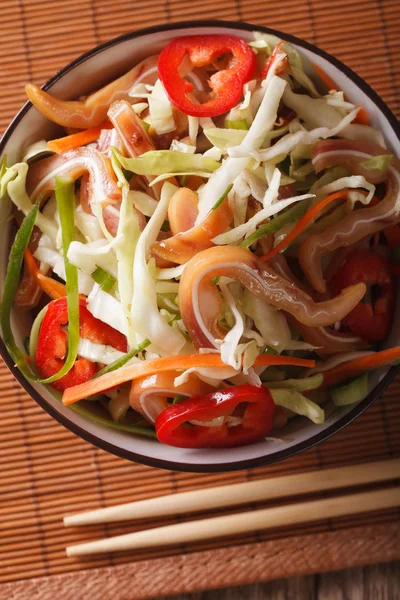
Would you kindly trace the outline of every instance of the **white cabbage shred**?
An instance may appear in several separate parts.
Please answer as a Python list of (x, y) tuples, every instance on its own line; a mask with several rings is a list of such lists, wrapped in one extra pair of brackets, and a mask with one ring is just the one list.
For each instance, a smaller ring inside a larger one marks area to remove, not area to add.
[(155, 282), (149, 268), (149, 251), (151, 246), (156, 240), (162, 225), (166, 217), (169, 202), (177, 187), (166, 181), (163, 186), (160, 200), (154, 213), (148, 222), (137, 243), (133, 267), (133, 285), (134, 289), (131, 308), (131, 320), (134, 328), (141, 339), (138, 339), (139, 343), (145, 339), (151, 340), (156, 352), (166, 354), (177, 354), (185, 343), (185, 337), (168, 324), (165, 317), (161, 315), (157, 305), (157, 298)]

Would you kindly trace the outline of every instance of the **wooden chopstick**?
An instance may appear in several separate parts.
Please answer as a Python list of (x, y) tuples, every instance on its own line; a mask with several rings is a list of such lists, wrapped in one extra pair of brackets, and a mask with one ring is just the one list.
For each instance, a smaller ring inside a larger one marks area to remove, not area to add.
[(76, 556), (99, 553), (146, 548), (200, 541), (231, 535), (236, 535), (254, 531), (292, 525), (348, 515), (354, 515), (366, 512), (396, 507), (400, 505), (400, 487), (393, 487), (380, 490), (337, 497), (304, 502), (224, 516), (204, 519), (155, 528), (73, 546), (66, 547), (67, 556)]
[(146, 500), (133, 502), (64, 517), (64, 526), (72, 526), (137, 519), (151, 518), (207, 510), (220, 507), (226, 507), (264, 500), (269, 500), (321, 491), (331, 490), (400, 478), (400, 459), (376, 462), (340, 468), (335, 468), (236, 484), (163, 496)]

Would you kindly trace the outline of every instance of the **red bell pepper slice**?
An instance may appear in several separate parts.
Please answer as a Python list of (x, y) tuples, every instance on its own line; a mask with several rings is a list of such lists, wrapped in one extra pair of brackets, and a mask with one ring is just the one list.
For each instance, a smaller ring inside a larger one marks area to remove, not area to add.
[(342, 289), (359, 282), (363, 282), (378, 288), (377, 297), (371, 288), (372, 301), (362, 301), (347, 315), (343, 321), (355, 334), (367, 341), (376, 341), (384, 339), (389, 333), (393, 316), (395, 295), (394, 294), (394, 285), (390, 262), (380, 254), (367, 251), (358, 251), (353, 254), (341, 265), (332, 282), (333, 288), (338, 292)]
[[(60, 370), (64, 363), (67, 352), (68, 337), (63, 328), (68, 322), (67, 298), (60, 298), (49, 303), (48, 308), (40, 328), (36, 353), (36, 363), (38, 371), (43, 378), (51, 377)], [(95, 318), (88, 310), (84, 299), (80, 299), (80, 308), (79, 312), (80, 324), (80, 337), (88, 339), (95, 343), (109, 345), (123, 352), (127, 352), (127, 342), (125, 336), (110, 326)], [(72, 369), (63, 377), (51, 384), (56, 389), (61, 392), (68, 388), (85, 382), (92, 378), (98, 370), (97, 364), (79, 356)]]
[[(250, 79), (256, 64), (255, 56), (251, 48), (240, 38), (230, 35), (211, 35), (184, 36), (173, 40), (160, 52), (158, 64), (159, 77), (172, 104), (182, 112), (190, 116), (205, 117), (214, 117), (225, 113), (238, 103), (243, 93), (243, 84)], [(211, 64), (217, 59), (228, 52), (233, 55), (228, 67), (217, 72), (210, 76), (209, 84), (211, 91), (211, 98), (202, 104), (198, 103), (189, 97), (194, 90), (192, 83), (182, 77), (179, 72), (179, 68), (184, 58), (189, 55), (193, 67), (204, 67)]]
[[(160, 413), (155, 422), (157, 437), (161, 442), (171, 446), (187, 448), (201, 448), (234, 447), (248, 444), (265, 437), (272, 428), (272, 423), (275, 407), (271, 394), (267, 388), (248, 385), (234, 386), (212, 392), (204, 396), (195, 396), (178, 404), (169, 406)], [(221, 426), (205, 426), (188, 424), (189, 421), (200, 421), (207, 423), (218, 417), (232, 415), (237, 407), (246, 402), (241, 424), (230, 427), (224, 422)]]
[(280, 41), (275, 47), (271, 55), (268, 60), (264, 69), (261, 74), (262, 79), (266, 78), (270, 69), (272, 68), (275, 63), (279, 61), (281, 64), (277, 66), (276, 75), (281, 74), (287, 70), (289, 65), (288, 60), (288, 55), (283, 51), (283, 47), (284, 41)]

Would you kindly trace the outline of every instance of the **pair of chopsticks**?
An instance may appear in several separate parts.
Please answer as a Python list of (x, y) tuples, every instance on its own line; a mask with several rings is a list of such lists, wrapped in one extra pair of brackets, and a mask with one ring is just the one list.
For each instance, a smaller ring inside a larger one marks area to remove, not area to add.
[[(243, 504), (307, 494), (393, 480), (400, 478), (400, 459), (396, 459), (340, 468), (336, 468), (212, 488), (169, 495), (64, 517), (64, 526), (76, 526), (175, 515)], [(325, 519), (381, 510), (400, 506), (400, 486), (387, 488), (283, 505), (218, 517), (214, 517), (154, 528), (87, 543), (66, 547), (67, 556), (77, 556), (98, 553), (164, 546), (199, 541), (268, 529), (318, 521)]]

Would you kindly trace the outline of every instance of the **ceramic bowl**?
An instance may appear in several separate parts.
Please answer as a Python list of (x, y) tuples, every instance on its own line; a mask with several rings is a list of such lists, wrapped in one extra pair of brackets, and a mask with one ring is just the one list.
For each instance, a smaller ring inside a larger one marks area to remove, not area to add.
[[(40, 406), (65, 427), (87, 441), (107, 451), (127, 459), (162, 468), (198, 472), (228, 471), (259, 466), (287, 458), (306, 450), (330, 437), (356, 418), (373, 403), (394, 378), (397, 369), (382, 369), (374, 373), (372, 392), (357, 405), (348, 407), (346, 412), (328, 418), (324, 425), (316, 425), (303, 418), (294, 418), (279, 435), (288, 440), (285, 444), (279, 441), (263, 441), (249, 446), (225, 450), (189, 450), (169, 447), (154, 441), (116, 430), (92, 421), (64, 406), (43, 386), (26, 381), (15, 367), (2, 341), (0, 341), (0, 352), (8, 366), (23, 387)], [(349, 101), (364, 106), (374, 126), (383, 132), (388, 148), (400, 156), (400, 129), (394, 116), (378, 95), (357, 75), (334, 57), (305, 41), (275, 30), (249, 24), (218, 21), (199, 21), (158, 26), (126, 34), (95, 48), (64, 67), (42, 87), (62, 99), (73, 99), (100, 87), (128, 70), (145, 57), (160, 51), (169, 40), (186, 34), (218, 33), (236, 34), (250, 41), (255, 30), (277, 35), (293, 44), (305, 58), (322, 68), (345, 92)], [(39, 139), (55, 137), (57, 127), (46, 121), (28, 101), (16, 116), (5, 133), (0, 145), (0, 155), (7, 153), (9, 164), (19, 161), (23, 147)], [(9, 245), (9, 222), (2, 203), (0, 243), (0, 285), (3, 285), (7, 261), (7, 249)], [(22, 315), (13, 315), (13, 324), (17, 342), (22, 343), (24, 335), (24, 319)], [(385, 345), (396, 345), (400, 341), (394, 332), (400, 329), (397, 323)]]

